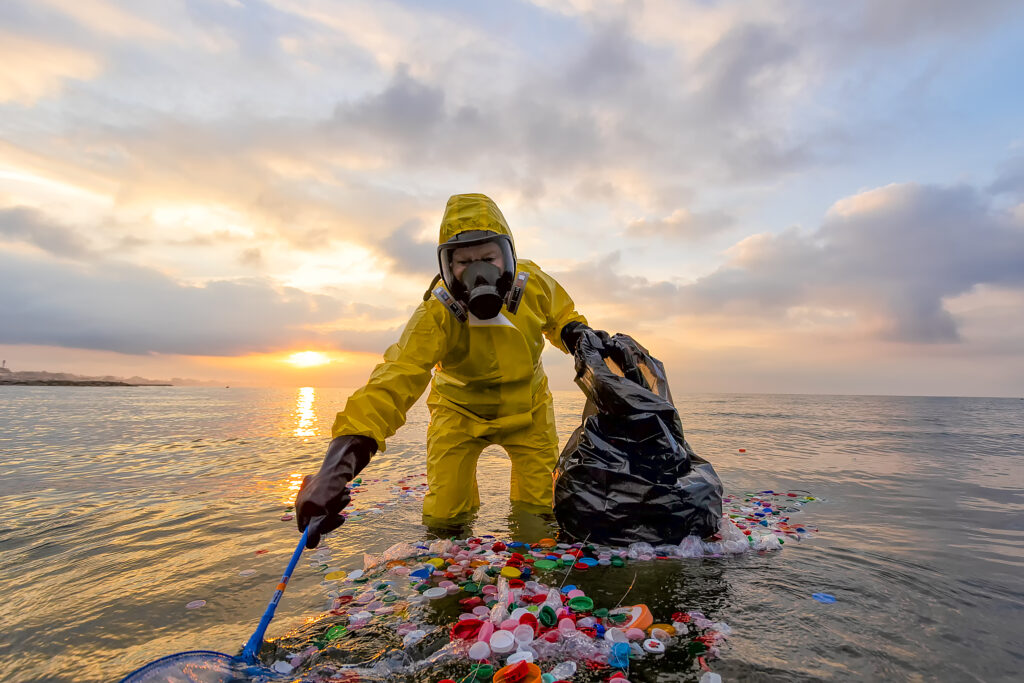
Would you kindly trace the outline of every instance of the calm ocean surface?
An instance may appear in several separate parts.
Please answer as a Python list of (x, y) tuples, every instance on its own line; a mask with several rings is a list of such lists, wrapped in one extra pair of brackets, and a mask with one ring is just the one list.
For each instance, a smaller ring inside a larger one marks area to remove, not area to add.
[[(695, 608), (729, 624), (734, 632), (713, 668), (727, 681), (1020, 681), (1024, 663), (1024, 399), (741, 395), (678, 395), (676, 399), (690, 445), (714, 464), (730, 493), (800, 489), (825, 500), (807, 505), (800, 520), (821, 530), (816, 536), (773, 553), (728, 558), (655, 562), (641, 568), (630, 602), (646, 601), (660, 613)], [(84, 388), (0, 386), (0, 681), (111, 681), (157, 656), (192, 648), (237, 652), (257, 622), (297, 538), (293, 522), (280, 521), (302, 474), (316, 471), (335, 415), (349, 392), (339, 389)], [(353, 506), (386, 503), (379, 513), (352, 519), (332, 538), (333, 564), (351, 570), (362, 566), (362, 553), (379, 551), (398, 541), (427, 539), (417, 501), (396, 502), (389, 485), (370, 483)], [(484, 503), (472, 530), (530, 542), (553, 533), (546, 519), (510, 515), (507, 458), (498, 449), (485, 451), (478, 474)], [(406, 424), (363, 474), (365, 479), (417, 476), (424, 471), (427, 410), (419, 403)], [(268, 635), (275, 638), (323, 612), (327, 604), (319, 573), (301, 561)], [(583, 398), (579, 392), (556, 393), (556, 412), (562, 442), (578, 424)], [(699, 670), (656, 666), (630, 673), (631, 680), (697, 681)], [(609, 590), (624, 591), (634, 574), (621, 569)], [(835, 604), (820, 604), (810, 597), (819, 591), (836, 595)], [(193, 600), (208, 601), (202, 609), (185, 608)]]

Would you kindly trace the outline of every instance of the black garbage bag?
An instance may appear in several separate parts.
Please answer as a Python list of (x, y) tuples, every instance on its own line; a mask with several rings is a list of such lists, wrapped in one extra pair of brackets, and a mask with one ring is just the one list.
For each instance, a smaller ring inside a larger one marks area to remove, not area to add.
[(708, 536), (717, 532), (722, 513), (722, 485), (711, 464), (696, 455), (684, 438), (680, 419), (671, 397), (663, 365), (627, 334), (615, 334), (608, 343), (586, 330), (576, 350), (577, 383), (588, 397), (581, 424), (571, 435), (556, 464), (554, 491), (554, 514), (563, 530), (576, 539), (615, 545), (643, 542), (654, 544), (678, 543), (688, 535)]

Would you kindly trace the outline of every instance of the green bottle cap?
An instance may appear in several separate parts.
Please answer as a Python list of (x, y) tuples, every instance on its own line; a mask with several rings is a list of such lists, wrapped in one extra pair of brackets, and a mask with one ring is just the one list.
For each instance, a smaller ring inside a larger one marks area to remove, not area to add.
[(586, 612), (592, 610), (594, 607), (594, 602), (590, 597), (584, 596), (581, 596), (570, 599), (567, 604), (573, 612)]

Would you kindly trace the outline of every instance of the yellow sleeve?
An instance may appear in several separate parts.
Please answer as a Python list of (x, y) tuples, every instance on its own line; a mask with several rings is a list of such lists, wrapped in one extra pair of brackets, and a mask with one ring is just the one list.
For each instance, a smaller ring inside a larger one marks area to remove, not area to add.
[(443, 357), (447, 349), (449, 319), (450, 315), (437, 301), (432, 300), (420, 304), (405, 327), (399, 341), (384, 352), (384, 362), (375, 367), (366, 385), (349, 396), (343, 411), (338, 413), (332, 429), (332, 436), (360, 435), (375, 439), (381, 452), (385, 449), (385, 440), (404, 424), (408, 410), (422, 394), (430, 380), (432, 369)]
[(561, 339), (561, 331), (569, 322), (579, 322), (587, 325), (586, 317), (576, 311), (574, 302), (562, 286), (553, 278), (537, 268), (534, 275), (542, 281), (547, 292), (550, 304), (544, 313), (546, 317), (542, 330), (547, 339), (557, 348), (569, 354)]

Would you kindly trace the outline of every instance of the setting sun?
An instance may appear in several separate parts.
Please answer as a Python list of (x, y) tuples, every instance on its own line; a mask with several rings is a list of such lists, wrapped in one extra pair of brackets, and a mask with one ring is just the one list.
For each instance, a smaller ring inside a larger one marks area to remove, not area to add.
[(291, 363), (297, 367), (310, 367), (322, 365), (329, 363), (330, 359), (327, 355), (320, 352), (312, 351), (295, 352), (287, 358), (287, 362)]

